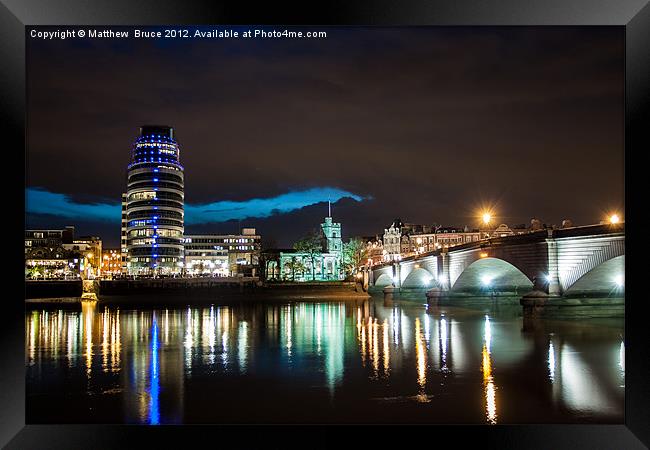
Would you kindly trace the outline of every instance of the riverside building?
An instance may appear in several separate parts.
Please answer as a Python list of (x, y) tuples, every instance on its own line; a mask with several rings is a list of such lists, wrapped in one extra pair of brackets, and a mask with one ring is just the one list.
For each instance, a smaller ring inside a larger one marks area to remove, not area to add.
[(185, 274), (192, 276), (258, 276), (261, 241), (261, 236), (257, 234), (255, 228), (243, 228), (240, 234), (207, 234), (185, 235), (183, 241), (185, 252)]
[[(398, 261), (403, 258), (433, 251), (446, 249), (458, 245), (476, 242), (491, 237), (494, 233), (475, 229), (451, 227), (440, 227), (402, 223), (400, 219), (395, 219), (391, 226), (384, 230), (383, 241), (383, 262)], [(496, 230), (499, 237), (505, 233), (512, 234), (512, 230), (503, 225)]]
[(104, 277), (111, 277), (119, 275), (122, 273), (121, 264), (121, 253), (119, 249), (102, 249), (101, 275)]
[(25, 277), (33, 279), (79, 277), (80, 256), (71, 252), (63, 246), (73, 243), (74, 237), (74, 226), (68, 226), (63, 229), (37, 229), (25, 230)]
[(125, 211), (126, 219), (126, 263), (128, 273), (132, 275), (163, 275), (180, 274), (183, 268), (184, 258), (183, 234), (184, 230), (184, 170), (180, 162), (180, 148), (174, 136), (174, 128), (167, 126), (147, 126), (140, 127), (140, 133), (133, 146), (130, 163), (127, 169), (127, 186)]
[(328, 215), (321, 224), (322, 237), (323, 241), (322, 248), (310, 253), (293, 250), (275, 251), (269, 251), (265, 258), (265, 275), (267, 280), (303, 281), (339, 281), (345, 278), (343, 263), (343, 248), (341, 223), (333, 222), (330, 209)]
[(40, 279), (45, 279), (49, 278), (60, 279), (76, 278), (82, 276), (86, 278), (93, 278), (101, 275), (101, 264), (102, 242), (99, 236), (83, 236), (75, 238), (75, 226), (68, 226), (63, 229), (39, 229), (25, 230), (25, 278)]

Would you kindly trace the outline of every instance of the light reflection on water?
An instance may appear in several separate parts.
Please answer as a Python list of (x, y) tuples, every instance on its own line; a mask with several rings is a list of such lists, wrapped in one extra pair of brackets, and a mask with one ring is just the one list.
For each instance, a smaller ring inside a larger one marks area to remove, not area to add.
[[(624, 361), (622, 328), (565, 324), (554, 330), (523, 331), (521, 317), (452, 308), (433, 313), (418, 305), (397, 303), (385, 306), (373, 301), (362, 304), (328, 303), (259, 304), (157, 309), (123, 310), (85, 301), (79, 311), (28, 311), (26, 315), (26, 355), (28, 392), (44, 402), (61, 400), (64, 396), (78, 400), (67, 405), (71, 422), (94, 421), (80, 405), (101, 397), (114, 402), (96, 421), (156, 424), (210, 421), (228, 423), (229, 415), (212, 415), (243, 403), (249, 408), (279, 408), (294, 395), (305, 408), (304, 415), (327, 408), (332, 417), (346, 419), (357, 407), (370, 419), (385, 412), (392, 422), (397, 407), (408, 421), (471, 423), (561, 422), (566, 421), (623, 421)], [(35, 403), (31, 422), (46, 421), (48, 416)], [(92, 414), (101, 414), (100, 402), (95, 404)], [(325, 404), (318, 392), (328, 393)]]
[(486, 414), (488, 423), (493, 424), (497, 424), (496, 389), (492, 372), (491, 341), (492, 337), (489, 316), (485, 315), (484, 336), (484, 344), (482, 350), (482, 368), (486, 402)]

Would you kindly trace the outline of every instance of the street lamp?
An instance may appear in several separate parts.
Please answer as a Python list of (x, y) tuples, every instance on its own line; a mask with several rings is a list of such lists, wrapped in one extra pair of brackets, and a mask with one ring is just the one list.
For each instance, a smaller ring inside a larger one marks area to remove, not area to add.
[(481, 221), (483, 225), (483, 228), (484, 238), (489, 238), (490, 236), (490, 226), (489, 226), (493, 218), (492, 213), (492, 212), (488, 210), (484, 210), (481, 215)]
[(491, 221), (492, 217), (491, 213), (486, 211), (482, 214), (482, 218), (483, 224), (487, 226)]

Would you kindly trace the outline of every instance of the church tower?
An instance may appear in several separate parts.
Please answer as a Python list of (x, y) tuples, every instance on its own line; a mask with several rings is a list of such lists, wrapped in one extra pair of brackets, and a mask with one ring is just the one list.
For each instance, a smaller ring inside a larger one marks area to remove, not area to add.
[(342, 248), (341, 223), (333, 223), (331, 215), (331, 205), (328, 201), (328, 216), (321, 225), (324, 234), (327, 240), (327, 247), (326, 252), (328, 253), (337, 254), (337, 256), (342, 257)]

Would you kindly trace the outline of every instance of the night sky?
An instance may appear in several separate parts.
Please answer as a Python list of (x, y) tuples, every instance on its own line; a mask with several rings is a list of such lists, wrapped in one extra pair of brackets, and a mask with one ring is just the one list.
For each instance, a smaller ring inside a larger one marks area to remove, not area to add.
[(327, 39), (129, 40), (75, 39), (44, 41), (28, 38), (28, 122), (26, 208), (28, 228), (76, 225), (78, 235), (101, 235), (105, 247), (119, 247), (121, 193), (126, 189), (126, 168), (139, 125), (162, 124), (174, 126), (185, 171), (186, 232), (235, 233), (240, 226), (254, 226), (272, 245), (287, 247), (319, 224), (327, 213), (327, 200), (331, 200), (334, 220), (342, 222), (344, 237), (380, 234), (397, 216), (406, 222), (476, 227), (481, 206), (492, 206), (498, 223), (522, 224), (535, 217), (550, 225), (568, 217), (576, 224), (598, 223), (611, 210), (623, 211), (624, 31), (622, 27), (425, 27), (417, 28), (326, 28)]

